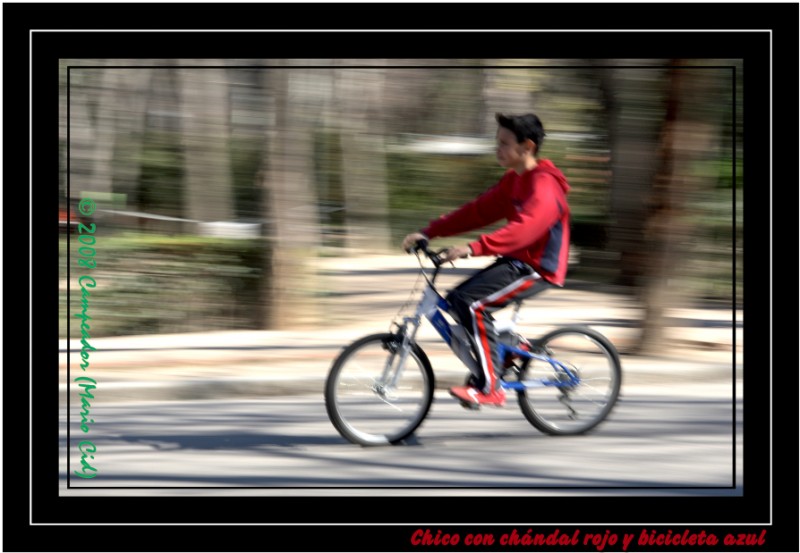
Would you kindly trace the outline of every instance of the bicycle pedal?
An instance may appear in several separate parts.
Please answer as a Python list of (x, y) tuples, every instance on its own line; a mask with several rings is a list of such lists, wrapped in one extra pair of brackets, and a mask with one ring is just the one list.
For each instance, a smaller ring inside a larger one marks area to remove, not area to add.
[(480, 410), (481, 406), (477, 403), (467, 402), (460, 400), (459, 399), (459, 404), (464, 408), (470, 410)]

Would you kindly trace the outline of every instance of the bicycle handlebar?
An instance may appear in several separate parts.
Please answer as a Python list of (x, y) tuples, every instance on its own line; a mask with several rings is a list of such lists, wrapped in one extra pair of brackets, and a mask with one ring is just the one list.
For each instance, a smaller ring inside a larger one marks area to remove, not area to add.
[(414, 247), (407, 251), (412, 252), (416, 253), (422, 251), (426, 256), (434, 265), (437, 268), (446, 262), (446, 261), (442, 259), (441, 254), (447, 250), (443, 249), (437, 252), (428, 248), (429, 243), (428, 240), (423, 239), (417, 241)]

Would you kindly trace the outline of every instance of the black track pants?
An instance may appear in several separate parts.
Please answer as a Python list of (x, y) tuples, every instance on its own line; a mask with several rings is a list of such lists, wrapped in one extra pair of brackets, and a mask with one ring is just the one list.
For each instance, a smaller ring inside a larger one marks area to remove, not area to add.
[(477, 380), (477, 387), (487, 393), (494, 389), (497, 379), (497, 369), (502, 367), (502, 361), (499, 357), (496, 346), (497, 340), (491, 313), (507, 305), (516, 298), (529, 297), (548, 287), (548, 283), (528, 265), (517, 260), (504, 257), (468, 278), (448, 294), (447, 299), (451, 307), (451, 312), (466, 329), (472, 333), (477, 349), (476, 353), (480, 364), (479, 373), (474, 375)]

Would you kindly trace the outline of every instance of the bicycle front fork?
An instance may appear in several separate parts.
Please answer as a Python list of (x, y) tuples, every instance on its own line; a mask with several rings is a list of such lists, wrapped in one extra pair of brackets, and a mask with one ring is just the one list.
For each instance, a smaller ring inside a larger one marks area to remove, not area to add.
[(398, 343), (393, 341), (387, 344), (392, 355), (388, 356), (381, 379), (384, 388), (391, 388), (395, 387), (401, 375), (421, 322), (419, 317), (405, 317), (403, 323), (399, 328), (397, 335), (402, 340)]

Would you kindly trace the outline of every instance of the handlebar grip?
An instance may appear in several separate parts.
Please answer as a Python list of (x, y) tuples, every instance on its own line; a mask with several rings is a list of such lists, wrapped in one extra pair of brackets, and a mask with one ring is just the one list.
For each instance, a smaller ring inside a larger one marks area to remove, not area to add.
[(425, 238), (417, 241), (413, 246), (409, 247), (405, 250), (408, 253), (416, 252), (420, 251), (427, 252), (428, 242)]
[(417, 240), (415, 246), (411, 248), (408, 252), (417, 252), (422, 251), (426, 256), (430, 260), (431, 260), (436, 267), (440, 266), (443, 262), (440, 257), (441, 252), (434, 252), (429, 249), (429, 240), (425, 239)]

